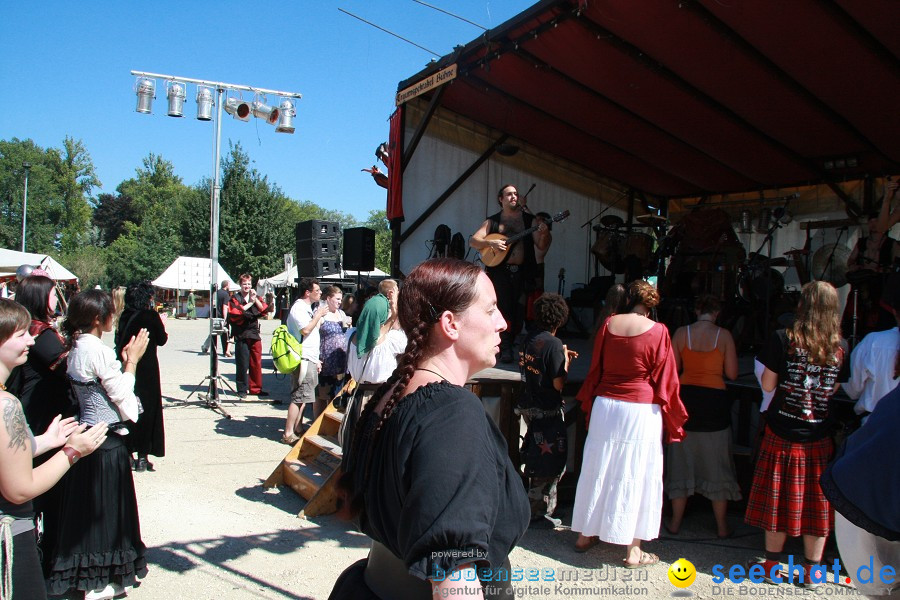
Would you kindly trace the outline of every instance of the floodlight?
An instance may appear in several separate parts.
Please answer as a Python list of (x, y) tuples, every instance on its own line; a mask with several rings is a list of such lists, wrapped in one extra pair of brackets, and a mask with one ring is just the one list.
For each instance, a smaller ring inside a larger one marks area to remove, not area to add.
[(280, 105), (280, 119), (274, 131), (278, 132), (294, 134), (295, 129), (292, 123), (293, 119), (296, 115), (296, 112), (293, 103), (289, 98), (285, 98)]
[(148, 78), (139, 78), (136, 86), (137, 102), (136, 111), (140, 113), (151, 114), (152, 102), (155, 98), (155, 80)]
[(183, 117), (183, 108), (186, 95), (185, 88), (183, 84), (172, 82), (167, 82), (168, 116), (173, 117)]
[(212, 119), (212, 109), (215, 103), (211, 88), (204, 86), (198, 86), (196, 101), (197, 103), (197, 119), (203, 121), (208, 121)]
[(264, 120), (268, 123), (274, 125), (279, 119), (279, 109), (265, 104), (265, 103), (257, 100), (251, 103), (251, 108), (253, 116)]
[(238, 98), (231, 97), (226, 100), (224, 107), (225, 112), (231, 115), (236, 119), (244, 121), (249, 121), (251, 112), (250, 104), (243, 100)]

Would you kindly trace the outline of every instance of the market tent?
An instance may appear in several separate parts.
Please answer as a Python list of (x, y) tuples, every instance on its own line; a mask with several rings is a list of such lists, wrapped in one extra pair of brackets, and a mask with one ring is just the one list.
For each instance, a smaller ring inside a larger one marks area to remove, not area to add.
[[(275, 288), (288, 287), (295, 287), (297, 276), (297, 266), (295, 265), (288, 270), (268, 278), (260, 279), (257, 285), (258, 289), (264, 289), (267, 284)], [(356, 271), (342, 270), (340, 274), (336, 273), (318, 278), (319, 279), (356, 279), (360, 273)], [(388, 277), (387, 273), (377, 268), (370, 271), (361, 272), (363, 277), (375, 277), (379, 278)]]
[(0, 278), (14, 277), (17, 268), (22, 265), (28, 265), (39, 267), (48, 272), (51, 278), (57, 281), (70, 282), (76, 282), (79, 278), (48, 255), (42, 254), (22, 252), (8, 249), (0, 249)]
[[(210, 258), (178, 257), (158, 278), (152, 281), (152, 285), (160, 288), (178, 290), (208, 290), (210, 286), (211, 263)], [(219, 263), (215, 281), (218, 283), (226, 279), (230, 282), (234, 282)]]

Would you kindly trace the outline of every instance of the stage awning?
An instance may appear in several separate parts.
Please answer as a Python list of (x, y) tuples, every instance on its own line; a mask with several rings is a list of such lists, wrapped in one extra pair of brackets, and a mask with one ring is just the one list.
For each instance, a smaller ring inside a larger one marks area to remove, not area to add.
[(0, 278), (6, 278), (15, 277), (16, 269), (22, 265), (30, 265), (34, 267), (39, 267), (48, 272), (51, 278), (57, 281), (74, 282), (78, 280), (77, 276), (64, 267), (49, 255), (23, 252), (7, 249), (0, 249)]
[[(178, 290), (209, 290), (210, 286), (211, 262), (209, 258), (179, 257), (151, 284), (160, 288)], [(224, 280), (228, 280), (234, 288), (236, 283), (224, 270), (219, 263), (215, 281), (218, 285)]]
[(458, 65), (456, 78), (419, 96), (427, 101), (442, 92), (437, 105), (484, 125), (586, 168), (599, 175), (652, 195), (672, 198), (753, 191), (900, 173), (900, 119), (895, 118), (900, 88), (900, 3), (892, 0), (737, 0), (725, 3), (719, 0), (544, 0), (397, 85), (404, 91), (453, 64)]

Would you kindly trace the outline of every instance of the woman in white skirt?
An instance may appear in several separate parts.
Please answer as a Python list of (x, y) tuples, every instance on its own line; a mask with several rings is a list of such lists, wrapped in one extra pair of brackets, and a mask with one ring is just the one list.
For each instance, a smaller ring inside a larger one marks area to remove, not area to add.
[(589, 373), (577, 396), (583, 404), (593, 398), (593, 407), (574, 506), (572, 529), (580, 533), (575, 549), (582, 552), (602, 541), (627, 546), (623, 567), (639, 568), (659, 562), (657, 555), (641, 551), (640, 542), (658, 538), (663, 497), (663, 433), (667, 443), (683, 440), (687, 414), (679, 396), (679, 383), (671, 341), (666, 327), (648, 318), (649, 311), (659, 303), (659, 293), (648, 282), (636, 281), (628, 285), (625, 312), (611, 317), (597, 335)]

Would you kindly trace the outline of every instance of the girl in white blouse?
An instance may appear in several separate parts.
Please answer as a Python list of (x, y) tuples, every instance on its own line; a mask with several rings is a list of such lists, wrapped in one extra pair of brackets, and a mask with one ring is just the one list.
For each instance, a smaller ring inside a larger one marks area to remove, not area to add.
[(129, 452), (124, 441), (128, 422), (136, 422), (141, 412), (139, 399), (134, 394), (135, 368), (147, 348), (148, 333), (144, 328), (122, 349), (121, 364), (113, 349), (102, 342), (102, 334), (113, 330), (115, 314), (112, 298), (108, 293), (95, 289), (77, 294), (71, 301), (63, 327), (71, 345), (67, 367), (67, 373), (79, 405), (79, 420), (89, 425), (96, 421), (109, 422), (109, 436), (100, 448), (73, 467), (63, 486), (59, 523), (46, 523), (49, 541), (44, 550), (49, 595), (63, 595), (76, 591), (84, 593), (85, 600), (105, 599), (126, 594), (137, 578), (146, 576), (145, 546), (142, 541)]

